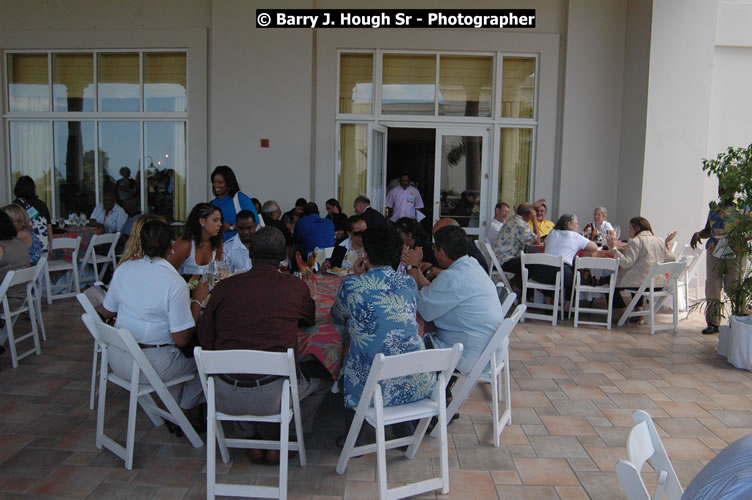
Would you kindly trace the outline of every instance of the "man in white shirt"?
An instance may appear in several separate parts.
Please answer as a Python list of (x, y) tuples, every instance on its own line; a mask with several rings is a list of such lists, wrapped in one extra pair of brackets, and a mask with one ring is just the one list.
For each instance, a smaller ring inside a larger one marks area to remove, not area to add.
[(96, 206), (90, 217), (92, 225), (102, 226), (105, 233), (114, 233), (119, 232), (128, 218), (128, 216), (122, 207), (116, 204), (114, 192), (110, 191), (105, 191), (103, 195), (102, 203)]
[(238, 233), (224, 243), (224, 252), (230, 259), (236, 273), (246, 272), (251, 269), (252, 264), (249, 252), (256, 229), (256, 223), (254, 214), (248, 210), (241, 210), (236, 216), (235, 228)]
[(419, 191), (415, 186), (410, 185), (410, 179), (408, 173), (402, 173), (400, 176), (399, 186), (396, 186), (387, 193), (385, 204), (390, 221), (394, 222), (403, 217), (414, 219), (418, 219), (417, 210), (425, 207)]
[(436, 348), (450, 347), (458, 341), (465, 346), (456, 369), (465, 374), (470, 372), (503, 319), (501, 306), (494, 283), (476, 260), (467, 254), (467, 235), (460, 226), (448, 225), (435, 232), (435, 256), (439, 264), (445, 268), (432, 282), (425, 278), (418, 267), (422, 259), (422, 252), (419, 248), (402, 253), (407, 265), (408, 273), (414, 278), (419, 289), (418, 310), (424, 320), (433, 322), (436, 330), (430, 338)]
[(498, 202), (495, 207), (495, 217), (490, 222), (486, 234), (486, 241), (490, 243), (494, 242), (499, 231), (503, 226), (510, 212), (510, 206), (504, 202)]

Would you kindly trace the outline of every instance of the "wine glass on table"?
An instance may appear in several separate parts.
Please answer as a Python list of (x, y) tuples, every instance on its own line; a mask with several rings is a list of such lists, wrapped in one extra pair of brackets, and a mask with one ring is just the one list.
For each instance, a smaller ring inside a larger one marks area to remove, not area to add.
[(621, 230), (620, 226), (616, 225), (618, 226), (614, 226), (613, 230), (614, 232), (615, 238), (616, 236), (617, 241), (620, 241), (621, 234)]

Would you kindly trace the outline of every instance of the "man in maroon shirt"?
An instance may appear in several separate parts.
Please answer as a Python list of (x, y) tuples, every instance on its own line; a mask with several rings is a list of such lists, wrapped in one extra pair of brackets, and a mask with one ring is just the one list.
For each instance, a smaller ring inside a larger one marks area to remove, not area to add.
[[(253, 264), (251, 271), (233, 276), (220, 282), (214, 289), (199, 324), (198, 333), (202, 348), (211, 350), (244, 349), (284, 352), (289, 348), (296, 349), (299, 327), (315, 324), (315, 304), (305, 283), (301, 280), (279, 272), (277, 266), (285, 256), (285, 238), (277, 228), (265, 227), (256, 232), (251, 248)], [(275, 376), (251, 375), (223, 375), (217, 378), (216, 389), (217, 409), (230, 414), (270, 414), (279, 412), (283, 379)], [(298, 386), (304, 432), (311, 432), (315, 414), (329, 387), (326, 380), (299, 374)], [(263, 439), (278, 439), (279, 425), (257, 424), (253, 427)], [(279, 451), (268, 450), (265, 455), (267, 462), (279, 462)], [(249, 450), (250, 459), (258, 461), (264, 458), (263, 450)], [(254, 433), (249, 424), (241, 424), (238, 430), (247, 435)]]

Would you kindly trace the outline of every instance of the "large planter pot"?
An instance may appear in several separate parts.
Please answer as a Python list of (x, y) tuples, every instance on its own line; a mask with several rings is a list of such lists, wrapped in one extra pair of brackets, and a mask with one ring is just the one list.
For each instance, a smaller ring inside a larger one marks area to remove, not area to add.
[(727, 359), (729, 363), (738, 368), (752, 370), (752, 316), (732, 316), (730, 320), (730, 330)]

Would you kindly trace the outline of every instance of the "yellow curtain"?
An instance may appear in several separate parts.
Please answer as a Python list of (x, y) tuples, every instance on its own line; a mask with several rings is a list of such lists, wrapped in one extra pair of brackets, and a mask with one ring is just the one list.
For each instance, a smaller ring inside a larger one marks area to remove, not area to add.
[(535, 71), (535, 57), (504, 57), (503, 62), (502, 93), (502, 117), (511, 118), (534, 118)]
[[(368, 114), (372, 113), (373, 58), (373, 54), (356, 53), (354, 54), (342, 54), (340, 58), (340, 100), (339, 109), (340, 113), (347, 113)], [(371, 93), (365, 96), (370, 88)]]
[(364, 124), (340, 124), (340, 171), (338, 181), (338, 200), (345, 211), (348, 211), (356, 197), (366, 193), (367, 185), (368, 134), (368, 126)]
[(509, 206), (529, 201), (530, 175), (532, 149), (532, 128), (502, 128), (500, 136), (500, 167), (498, 201), (505, 201)]

